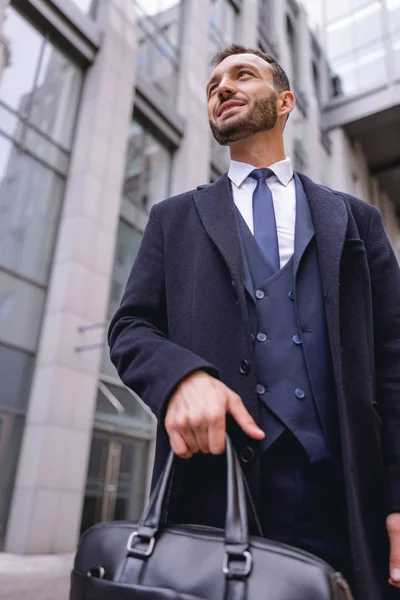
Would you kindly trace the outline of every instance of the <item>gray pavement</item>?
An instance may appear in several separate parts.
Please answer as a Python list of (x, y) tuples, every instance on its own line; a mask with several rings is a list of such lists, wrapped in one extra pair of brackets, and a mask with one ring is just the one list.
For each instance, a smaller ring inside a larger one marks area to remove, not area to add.
[(23, 556), (4, 553), (0, 553), (0, 600), (68, 600), (69, 588), (69, 576), (73, 561), (73, 554), (32, 556)]

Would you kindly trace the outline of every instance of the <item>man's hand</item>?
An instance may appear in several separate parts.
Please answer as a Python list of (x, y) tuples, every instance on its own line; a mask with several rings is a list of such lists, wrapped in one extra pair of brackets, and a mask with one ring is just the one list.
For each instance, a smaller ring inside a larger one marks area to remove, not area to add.
[(390, 574), (389, 583), (395, 587), (400, 588), (400, 513), (393, 513), (388, 516), (386, 520), (386, 525), (390, 542)]
[(169, 402), (165, 419), (165, 426), (170, 439), (171, 448), (176, 455), (182, 458), (190, 458), (194, 454), (199, 452), (215, 454), (222, 454), (225, 449), (226, 421), (226, 413), (230, 414), (248, 436), (258, 440), (264, 439), (265, 434), (257, 425), (246, 409), (240, 397), (224, 384), (203, 371), (198, 371), (191, 374), (180, 383)]

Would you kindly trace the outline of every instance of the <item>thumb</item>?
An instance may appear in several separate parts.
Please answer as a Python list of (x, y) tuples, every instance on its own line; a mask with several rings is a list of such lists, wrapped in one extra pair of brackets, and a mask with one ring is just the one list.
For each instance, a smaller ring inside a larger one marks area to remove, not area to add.
[(235, 394), (229, 394), (228, 401), (227, 412), (233, 417), (242, 429), (248, 436), (254, 439), (260, 440), (265, 437), (265, 433), (258, 426), (250, 414), (245, 407), (240, 397)]
[(390, 576), (393, 583), (400, 586), (400, 513), (393, 513), (387, 517), (386, 524), (390, 542)]

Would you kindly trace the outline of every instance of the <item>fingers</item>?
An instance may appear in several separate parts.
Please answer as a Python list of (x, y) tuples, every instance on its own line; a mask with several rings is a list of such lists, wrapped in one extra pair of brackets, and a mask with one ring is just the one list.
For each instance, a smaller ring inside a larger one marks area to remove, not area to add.
[(230, 414), (249, 437), (259, 440), (264, 438), (265, 434), (257, 425), (246, 409), (240, 397), (224, 384), (203, 372), (196, 372), (183, 380), (170, 400), (165, 419), (165, 426), (170, 439), (172, 449), (176, 455), (182, 458), (189, 458), (197, 452), (221, 454), (225, 451), (226, 425), (226, 413)]
[(178, 432), (174, 431), (169, 434), (171, 448), (175, 455), (181, 458), (186, 459), (190, 458), (194, 455), (189, 449), (183, 437)]
[(257, 440), (261, 440), (265, 437), (265, 433), (260, 429), (245, 407), (240, 397), (232, 392), (229, 396), (227, 411), (236, 421), (245, 433), (250, 437)]
[(226, 415), (225, 410), (223, 411), (214, 410), (209, 414), (208, 425), (208, 445), (210, 453), (216, 455), (222, 454), (225, 450), (226, 436)]
[(393, 513), (387, 517), (386, 524), (390, 542), (390, 574), (389, 583), (395, 587), (400, 588), (400, 513)]

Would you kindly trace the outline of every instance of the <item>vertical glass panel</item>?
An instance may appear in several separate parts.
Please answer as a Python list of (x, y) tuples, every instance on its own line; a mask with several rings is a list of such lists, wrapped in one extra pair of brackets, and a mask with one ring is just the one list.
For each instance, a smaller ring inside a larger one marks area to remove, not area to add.
[(0, 264), (23, 275), (42, 283), (47, 283), (63, 191), (63, 180), (29, 156), (20, 152), (9, 140), (0, 135)]
[(364, 54), (358, 56), (356, 76), (357, 78), (357, 91), (373, 88), (387, 81), (386, 63), (385, 56), (385, 52), (383, 48), (378, 48), (368, 53)]
[(72, 0), (72, 1), (83, 13), (88, 14), (92, 16), (95, 14), (97, 6), (99, 0)]
[(352, 25), (347, 25), (331, 31), (327, 30), (327, 47), (329, 59), (340, 59), (344, 58), (354, 50), (354, 33)]
[(11, 416), (0, 413), (0, 548), (3, 548), (8, 517), (16, 471), (18, 458), (21, 442), (24, 423), (24, 418), (21, 416)]
[(354, 26), (355, 43), (358, 50), (368, 51), (371, 46), (376, 46), (378, 41), (383, 41), (383, 34), (382, 11), (380, 6), (375, 3), (371, 8), (374, 8), (366, 14), (355, 21)]
[(400, 77), (400, 37), (394, 41), (392, 46), (393, 52), (393, 60), (395, 67), (395, 73), (397, 77)]
[(227, 45), (233, 42), (236, 36), (237, 16), (236, 10), (229, 0), (213, 0), (213, 4), (209, 22), (211, 28), (215, 33), (223, 46)]
[(333, 2), (329, 1), (324, 3), (326, 7), (327, 21), (329, 22), (343, 17), (350, 13), (352, 9), (350, 0), (336, 0)]
[(83, 532), (96, 523), (102, 520), (103, 505), (105, 500), (107, 468), (109, 449), (109, 441), (93, 436), (89, 461), (85, 495), (82, 519), (81, 528), (81, 532)]
[(167, 197), (171, 164), (171, 156), (169, 151), (147, 130), (138, 122), (134, 120), (131, 125), (127, 156), (123, 194), (125, 199), (141, 207), (148, 209), (154, 204)]
[(25, 410), (27, 404), (29, 393), (34, 362), (33, 356), (27, 353), (0, 345), (0, 379), (1, 383), (0, 390), (0, 406), (11, 408), (15, 410)]
[(357, 92), (356, 67), (355, 58), (342, 63), (334, 64), (333, 67), (334, 72), (337, 73), (340, 80), (340, 86), (343, 94), (348, 95), (352, 95)]
[(123, 221), (120, 221), (117, 239), (117, 243), (112, 280), (110, 301), (109, 308), (109, 316), (111, 317), (116, 311), (119, 305), (134, 261), (136, 257), (142, 238), (142, 234)]
[(32, 351), (36, 350), (40, 329), (45, 300), (45, 291), (10, 274), (0, 269), (0, 341), (8, 343)]
[(148, 15), (153, 16), (168, 10), (177, 5), (180, 4), (180, 0), (136, 0), (136, 4), (139, 6), (142, 11), (147, 13)]
[(291, 21), (287, 16), (286, 22), (287, 40), (289, 45), (291, 66), (291, 75), (295, 80), (298, 76), (297, 61), (297, 43), (295, 31)]
[(37, 85), (33, 98), (29, 120), (50, 137), (66, 148), (70, 150), (82, 83), (82, 71), (62, 53), (51, 44), (46, 43), (41, 63)]
[(400, 33), (400, 0), (397, 5), (393, 5), (390, 9), (389, 16), (389, 28), (392, 34), (396, 33)]
[(41, 53), (45, 38), (33, 27), (12, 7), (8, 7), (5, 12), (5, 20), (3, 24), (2, 36), (7, 44), (6, 48), (8, 59), (0, 74), (0, 99), (9, 106), (23, 114), (27, 113), (33, 90)]
[(135, 2), (139, 35), (139, 43), (138, 64), (139, 74), (155, 85), (170, 103), (174, 103), (176, 99), (176, 94), (179, 48), (179, 41), (181, 10), (180, 3), (173, 0), (169, 1), (154, 0), (149, 2)]
[(134, 443), (121, 443), (121, 449), (119, 471), (116, 496), (114, 520), (138, 520), (142, 512), (145, 503), (146, 481), (149, 453), (148, 448), (150, 443), (136, 439)]

